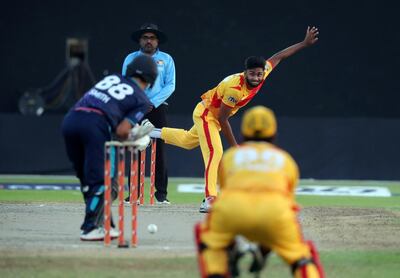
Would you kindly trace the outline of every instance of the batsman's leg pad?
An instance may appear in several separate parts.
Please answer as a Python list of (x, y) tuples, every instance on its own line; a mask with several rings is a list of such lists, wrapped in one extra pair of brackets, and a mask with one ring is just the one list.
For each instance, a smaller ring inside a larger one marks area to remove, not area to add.
[(84, 230), (90, 230), (96, 227), (99, 227), (103, 225), (104, 211), (104, 189), (105, 189), (104, 185), (91, 186), (87, 191), (83, 192), (85, 200), (86, 207), (85, 212), (85, 219), (84, 223), (81, 228)]

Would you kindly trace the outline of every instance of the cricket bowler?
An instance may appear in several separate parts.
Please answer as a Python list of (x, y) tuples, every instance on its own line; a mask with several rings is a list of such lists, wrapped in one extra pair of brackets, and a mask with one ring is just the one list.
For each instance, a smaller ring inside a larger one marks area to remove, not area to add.
[(252, 56), (245, 59), (245, 65), (244, 72), (231, 75), (222, 80), (217, 86), (201, 95), (201, 100), (197, 105), (193, 112), (193, 127), (189, 130), (170, 128), (155, 129), (150, 136), (163, 139), (165, 143), (177, 146), (186, 149), (192, 149), (200, 145), (204, 163), (205, 197), (200, 207), (200, 212), (207, 213), (210, 209), (213, 201), (217, 195), (218, 191), (217, 186), (217, 176), (218, 168), (223, 152), (223, 148), (219, 132), (222, 131), (223, 134), (230, 146), (236, 146), (237, 142), (232, 132), (229, 120), (240, 108), (248, 104), (261, 88), (269, 74), (282, 60), (287, 58), (307, 47), (311, 46), (317, 42), (319, 33), (316, 27), (309, 28), (308, 26), (304, 40), (285, 49), (275, 54), (267, 60), (261, 57)]

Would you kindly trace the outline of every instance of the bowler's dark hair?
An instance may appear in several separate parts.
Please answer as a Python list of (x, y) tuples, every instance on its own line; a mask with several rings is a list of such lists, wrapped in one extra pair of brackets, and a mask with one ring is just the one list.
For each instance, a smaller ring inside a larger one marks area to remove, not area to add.
[(262, 68), (264, 69), (266, 64), (266, 60), (263, 57), (259, 56), (249, 56), (251, 57), (247, 57), (245, 61), (245, 70), (257, 68)]

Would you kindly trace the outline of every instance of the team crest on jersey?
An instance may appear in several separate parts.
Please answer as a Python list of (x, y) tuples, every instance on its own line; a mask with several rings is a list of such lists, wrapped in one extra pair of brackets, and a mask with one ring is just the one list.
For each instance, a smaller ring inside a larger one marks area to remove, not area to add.
[(235, 98), (231, 96), (231, 97), (228, 98), (228, 101), (233, 103), (236, 104), (238, 102)]
[(156, 64), (160, 66), (164, 65), (164, 61), (163, 60), (159, 60), (155, 63), (158, 63)]

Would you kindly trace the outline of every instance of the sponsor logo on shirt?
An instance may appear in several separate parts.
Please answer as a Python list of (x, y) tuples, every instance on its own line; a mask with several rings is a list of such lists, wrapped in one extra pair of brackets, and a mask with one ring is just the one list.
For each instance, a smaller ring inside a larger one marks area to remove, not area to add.
[(144, 114), (141, 112), (137, 112), (135, 115), (135, 117), (138, 122), (143, 118)]

